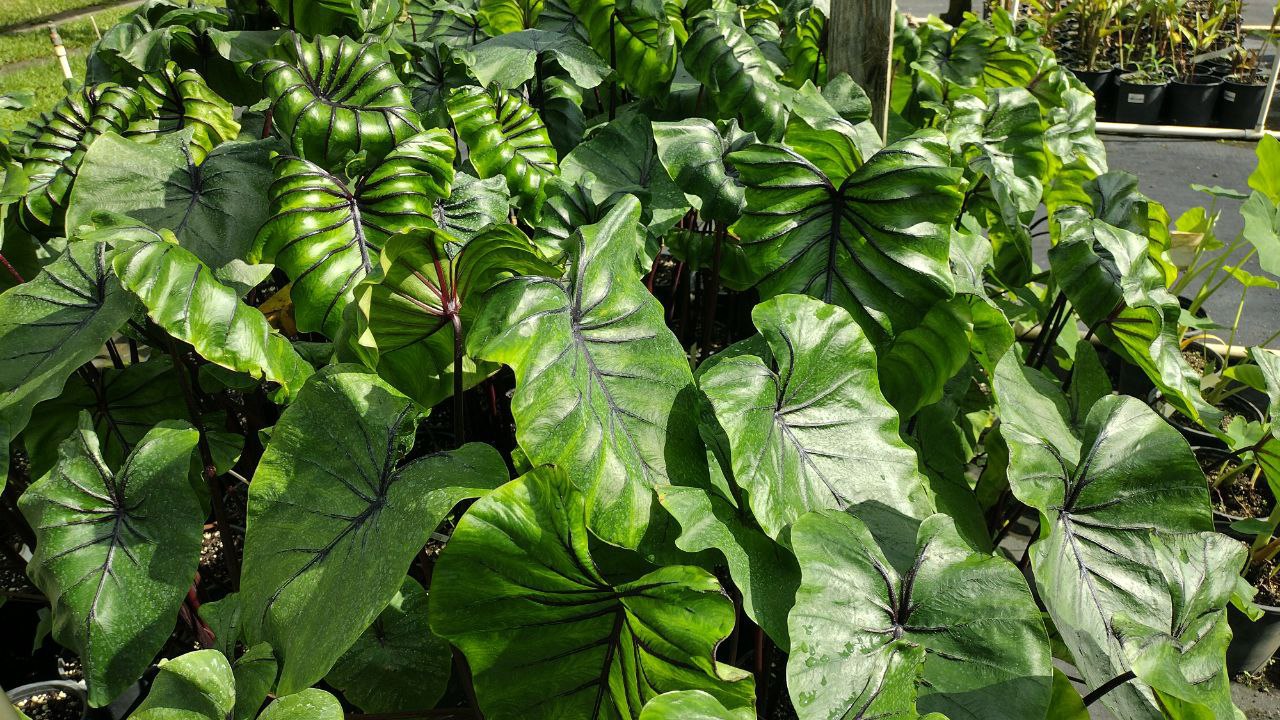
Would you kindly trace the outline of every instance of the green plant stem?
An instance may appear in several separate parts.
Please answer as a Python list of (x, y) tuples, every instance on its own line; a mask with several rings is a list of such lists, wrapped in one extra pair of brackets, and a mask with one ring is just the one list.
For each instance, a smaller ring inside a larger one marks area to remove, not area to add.
[(1277, 503), (1272, 509), (1266, 520), (1269, 529), (1265, 532), (1257, 533), (1251, 546), (1251, 553), (1256, 564), (1268, 561), (1270, 557), (1265, 558), (1258, 562), (1258, 554), (1264, 552), (1266, 548), (1270, 545), (1277, 529), (1280, 525), (1280, 503)]
[(719, 290), (719, 280), (723, 239), (726, 232), (718, 223), (714, 233), (714, 249), (712, 266), (703, 283), (703, 307), (702, 328), (700, 345), (701, 357), (709, 357), (714, 336), (714, 328)]

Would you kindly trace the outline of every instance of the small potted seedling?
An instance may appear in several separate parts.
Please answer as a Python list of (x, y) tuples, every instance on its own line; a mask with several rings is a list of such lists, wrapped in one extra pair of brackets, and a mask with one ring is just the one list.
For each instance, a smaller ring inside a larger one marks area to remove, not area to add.
[(1168, 120), (1174, 124), (1190, 126), (1207, 126), (1213, 117), (1223, 80), (1215, 75), (1203, 73), (1199, 64), (1208, 56), (1219, 38), (1221, 24), (1226, 16), (1224, 5), (1216, 14), (1207, 18), (1196, 12), (1193, 20), (1183, 21), (1180, 15), (1171, 25), (1170, 38), (1174, 54), (1177, 74), (1169, 87), (1165, 107)]
[(1269, 29), (1260, 46), (1252, 50), (1240, 44), (1234, 48), (1231, 57), (1233, 62), (1231, 72), (1224, 81), (1216, 113), (1217, 124), (1223, 127), (1241, 129), (1255, 128), (1263, 110), (1271, 69), (1263, 65), (1262, 61), (1271, 45), (1280, 22), (1280, 3), (1278, 3)]
[(1169, 79), (1164, 62), (1154, 54), (1134, 70), (1123, 74), (1117, 80), (1116, 121), (1124, 123), (1157, 124), (1160, 120), (1169, 84)]

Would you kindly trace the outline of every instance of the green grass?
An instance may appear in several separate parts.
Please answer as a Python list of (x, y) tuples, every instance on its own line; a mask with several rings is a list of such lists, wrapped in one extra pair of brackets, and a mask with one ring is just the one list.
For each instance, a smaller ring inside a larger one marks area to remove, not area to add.
[[(2, 66), (39, 58), (53, 58), (53, 53), (47, 28), (41, 28), (17, 33), (0, 34), (0, 73), (4, 72)], [(98, 38), (88, 17), (59, 25), (58, 30), (65, 47), (71, 52), (77, 49), (88, 49)], [(96, 13), (93, 17), (97, 24), (99, 31), (105, 31), (134, 9), (132, 6), (113, 8)]]
[(110, 2), (110, 0), (3, 0), (0, 4), (0, 28), (33, 21), (63, 12), (77, 10)]
[[(34, 92), (34, 100), (30, 108), (14, 112), (0, 112), (0, 128), (12, 130), (20, 127), (27, 122), (38, 117), (40, 113), (50, 110), (55, 104), (66, 96), (61, 70), (55, 59), (50, 58), (29, 63), (12, 70), (0, 69), (0, 84), (6, 91), (29, 90)], [(68, 54), (73, 73), (78, 80), (84, 77), (86, 50), (80, 49)]]

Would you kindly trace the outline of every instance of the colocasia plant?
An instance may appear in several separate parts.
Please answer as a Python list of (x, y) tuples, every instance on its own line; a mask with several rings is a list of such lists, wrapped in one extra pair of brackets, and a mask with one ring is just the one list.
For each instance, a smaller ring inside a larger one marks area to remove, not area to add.
[[(899, 27), (890, 137), (879, 137), (863, 90), (827, 67), (826, 3), (705, 0), (232, 0), (225, 9), (149, 0), (92, 48), (87, 84), (5, 141), (0, 316), (0, 430), (10, 551), (49, 604), (53, 640), (80, 658), (90, 706), (106, 706), (142, 682), (136, 720), (445, 717), (536, 720), (937, 718), (999, 720), (1082, 717), (1096, 700), (1121, 719), (1235, 717), (1225, 664), (1228, 604), (1254, 614), (1245, 545), (1214, 532), (1207, 481), (1181, 434), (1147, 405), (1148, 391), (1194, 424), (1220, 426), (1180, 351), (1167, 217), (1126, 175), (1108, 171), (1090, 96), (1038, 42), (1038, 30), (1008, 19)], [(1047, 269), (1031, 249), (1049, 244)]]

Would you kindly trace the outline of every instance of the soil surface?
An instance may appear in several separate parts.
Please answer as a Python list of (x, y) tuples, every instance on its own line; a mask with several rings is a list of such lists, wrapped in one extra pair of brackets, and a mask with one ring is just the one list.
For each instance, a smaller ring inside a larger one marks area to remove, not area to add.
[(27, 698), (17, 703), (17, 707), (32, 720), (79, 720), (83, 713), (83, 706), (80, 699), (61, 690), (55, 690)]
[(1275, 559), (1262, 566), (1260, 570), (1255, 576), (1254, 584), (1257, 589), (1257, 594), (1254, 599), (1257, 603), (1273, 606), (1280, 606), (1280, 560)]

